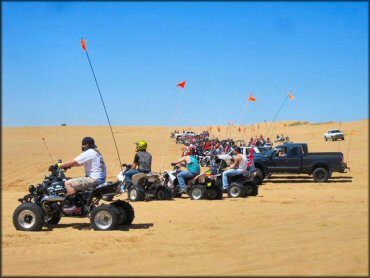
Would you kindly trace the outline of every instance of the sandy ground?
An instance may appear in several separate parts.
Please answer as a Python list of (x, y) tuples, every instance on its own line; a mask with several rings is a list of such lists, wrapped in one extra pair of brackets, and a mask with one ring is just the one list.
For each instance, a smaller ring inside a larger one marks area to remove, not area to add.
[[(226, 199), (215, 201), (192, 201), (187, 197), (170, 201), (154, 201), (134, 203), (136, 217), (132, 226), (109, 232), (91, 231), (88, 218), (63, 218), (60, 224), (51, 229), (38, 232), (17, 232), (12, 223), (13, 210), (19, 205), (17, 199), (27, 193), (28, 184), (41, 182), (51, 161), (41, 137), (45, 138), (53, 159), (69, 160), (79, 154), (82, 136), (92, 136), (105, 158), (108, 168), (109, 180), (113, 180), (120, 169), (109, 127), (37, 127), (3, 128), (2, 151), (2, 275), (118, 275), (319, 275), (369, 275), (368, 210), (368, 120), (342, 123), (341, 127), (346, 137), (344, 142), (324, 142), (323, 134), (327, 129), (338, 128), (338, 123), (286, 126), (282, 123), (276, 123), (272, 133), (274, 138), (277, 132), (287, 134), (295, 142), (308, 142), (310, 151), (342, 151), (352, 171), (345, 174), (336, 173), (329, 183), (314, 183), (308, 175), (274, 175), (261, 186), (259, 196), (242, 199)], [(118, 145), (122, 162), (131, 162), (134, 154), (134, 142), (140, 139), (146, 139), (154, 159), (153, 167), (156, 171), (170, 169), (169, 163), (180, 155), (181, 146), (168, 139), (172, 128), (156, 127), (113, 127)], [(234, 137), (250, 137), (250, 126), (244, 135), (233, 128), (230, 133)], [(83, 174), (83, 168), (74, 168), (67, 172), (68, 176), (78, 176)], [(219, 136), (225, 138), (225, 126)], [(265, 133), (263, 122), (259, 133)], [(121, 195), (119, 199), (126, 199), (127, 195)]]

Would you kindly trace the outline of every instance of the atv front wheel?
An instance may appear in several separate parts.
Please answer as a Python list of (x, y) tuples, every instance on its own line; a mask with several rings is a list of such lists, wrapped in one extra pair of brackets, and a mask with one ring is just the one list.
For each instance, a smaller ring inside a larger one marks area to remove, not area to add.
[(139, 186), (132, 186), (128, 192), (128, 196), (130, 200), (130, 201), (134, 202), (138, 201), (142, 201), (145, 200), (145, 193), (144, 189)]
[(120, 220), (120, 215), (121, 213), (119, 209), (112, 205), (109, 205), (103, 204), (99, 206), (94, 208), (91, 213), (90, 220), (91, 225), (94, 230), (102, 230), (100, 231), (109, 230), (113, 230), (117, 228), (119, 224)]
[(171, 190), (168, 187), (162, 186), (158, 188), (156, 192), (156, 196), (155, 196), (157, 200), (168, 200), (172, 199), (172, 194)]
[(28, 231), (39, 231), (43, 228), (45, 216), (43, 210), (37, 205), (33, 203), (28, 202), (24, 202), (26, 203), (23, 203), (17, 207), (13, 214), (13, 223), (14, 225), (17, 230)]
[(245, 193), (244, 186), (238, 183), (232, 183), (229, 185), (228, 192), (228, 197), (233, 198), (245, 197)]
[(205, 199), (206, 191), (206, 190), (203, 185), (195, 184), (197, 185), (193, 185), (190, 190), (190, 196), (192, 200), (196, 200)]

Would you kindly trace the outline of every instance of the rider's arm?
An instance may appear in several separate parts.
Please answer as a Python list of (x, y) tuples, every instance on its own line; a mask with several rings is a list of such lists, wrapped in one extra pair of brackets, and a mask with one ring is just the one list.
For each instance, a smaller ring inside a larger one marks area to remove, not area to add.
[(76, 160), (70, 160), (72, 161), (63, 162), (60, 167), (63, 168), (68, 168), (76, 166), (79, 166), (83, 164), (79, 164)]
[(131, 167), (131, 169), (136, 169), (138, 165), (139, 159), (138, 155), (136, 154), (135, 153), (134, 161)]
[(186, 158), (188, 158), (188, 156), (185, 156), (181, 158), (177, 161), (173, 163), (176, 164), (180, 164), (182, 162), (187, 162)]

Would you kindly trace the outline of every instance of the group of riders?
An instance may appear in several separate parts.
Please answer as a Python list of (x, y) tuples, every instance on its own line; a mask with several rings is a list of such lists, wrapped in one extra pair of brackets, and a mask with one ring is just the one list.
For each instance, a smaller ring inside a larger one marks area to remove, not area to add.
[[(253, 159), (253, 148), (248, 156), (241, 154), (240, 148), (243, 144), (237, 145), (233, 139), (219, 140), (218, 138), (210, 139), (208, 132), (204, 132), (199, 135), (192, 137), (190, 141), (185, 143), (185, 147), (182, 151), (181, 158), (170, 164), (173, 166), (180, 164), (186, 167), (187, 171), (181, 171), (177, 176), (182, 193), (186, 193), (187, 189), (186, 180), (193, 178), (200, 174), (201, 168), (198, 157), (206, 151), (209, 151), (210, 159), (210, 165), (212, 174), (217, 174), (219, 170), (216, 159), (217, 155), (227, 153), (232, 149), (234, 150), (234, 158), (229, 170), (222, 172), (223, 190), (227, 192), (228, 184), (228, 177), (241, 174), (249, 171), (253, 171), (254, 166)], [(106, 165), (103, 157), (101, 153), (98, 149), (92, 137), (83, 137), (82, 142), (81, 153), (73, 159), (59, 164), (59, 167), (66, 169), (77, 166), (84, 166), (85, 176), (68, 179), (65, 183), (67, 195), (72, 196), (79, 190), (84, 190), (93, 188), (105, 182), (107, 173)], [(152, 158), (151, 154), (147, 151), (148, 143), (144, 140), (136, 142), (136, 152), (131, 169), (124, 173), (126, 186), (132, 182), (132, 176), (138, 173), (151, 173)], [(264, 139), (262, 135), (258, 138), (252, 138), (247, 146), (257, 146), (265, 144), (271, 144), (270, 138)], [(62, 208), (66, 212), (72, 212), (77, 209), (73, 204), (73, 206)]]

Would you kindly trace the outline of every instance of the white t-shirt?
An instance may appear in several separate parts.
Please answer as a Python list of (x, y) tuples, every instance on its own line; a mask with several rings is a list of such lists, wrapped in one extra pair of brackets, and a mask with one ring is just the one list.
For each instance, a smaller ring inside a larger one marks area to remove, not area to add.
[(238, 168), (238, 169), (243, 171), (244, 172), (248, 171), (247, 170), (248, 164), (247, 157), (241, 154), (240, 154), (242, 158), (242, 161), (239, 163)]
[(99, 183), (104, 183), (106, 178), (106, 166), (103, 158), (101, 154), (97, 151), (93, 149), (88, 149), (79, 155), (73, 160), (76, 160), (81, 166), (83, 163), (85, 170), (86, 176), (95, 179)]

